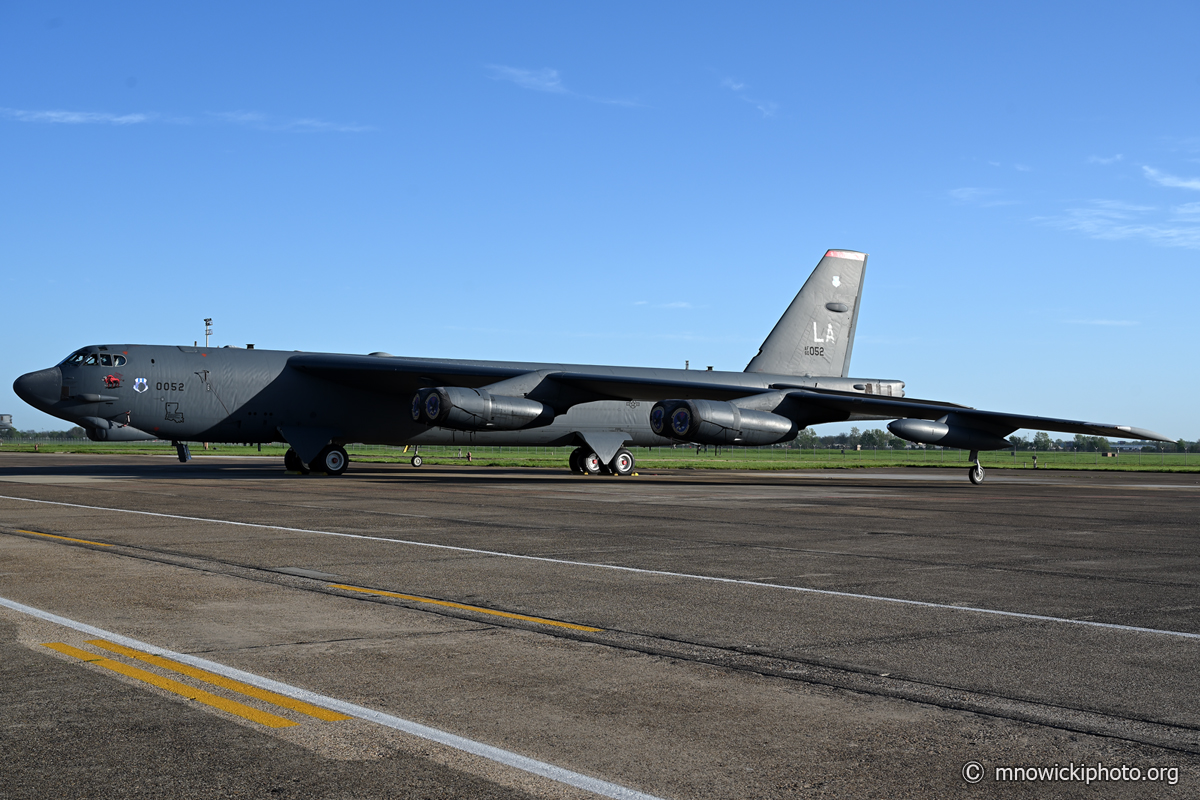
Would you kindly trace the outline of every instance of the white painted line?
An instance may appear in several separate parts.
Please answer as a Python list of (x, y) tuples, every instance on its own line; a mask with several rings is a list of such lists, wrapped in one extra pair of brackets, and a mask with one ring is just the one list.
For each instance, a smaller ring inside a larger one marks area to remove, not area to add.
[(309, 691), (201, 658), (169, 650), (0, 597), (0, 606), (46, 621), (152, 654), (170, 658), (230, 678), (407, 733), (596, 794), (618, 800), (662, 800), (657, 797), (569, 770), (405, 719)]
[(1200, 633), (1167, 630), (967, 606), (785, 585), (757, 581), (656, 570), (593, 562), (575, 561), (408, 540), (207, 518), (194, 517), (153, 512), (94, 506), (0, 495), (0, 499), (181, 520), (202, 522), (308, 534), (329, 536), (438, 549), (483, 555), (668, 577), (765, 588), (811, 594), (1006, 617), (1106, 629), (1163, 635), (1200, 640)]

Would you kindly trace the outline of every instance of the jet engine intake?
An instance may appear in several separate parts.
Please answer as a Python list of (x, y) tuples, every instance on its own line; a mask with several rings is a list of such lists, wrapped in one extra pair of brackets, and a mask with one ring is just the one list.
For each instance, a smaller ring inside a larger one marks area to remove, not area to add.
[(554, 420), (554, 411), (548, 405), (526, 398), (490, 394), (484, 389), (456, 387), (422, 388), (414, 395), (411, 408), (413, 420), (426, 425), (466, 431), (499, 430), (516, 430), (547, 425)]
[(655, 434), (676, 440), (703, 444), (752, 446), (772, 444), (794, 438), (799, 429), (793, 421), (778, 414), (741, 408), (729, 402), (702, 400), (664, 400), (655, 404), (650, 411), (650, 427)]
[(1004, 438), (989, 432), (960, 425), (953, 425), (942, 422), (917, 419), (899, 419), (888, 424), (888, 430), (900, 438), (914, 442), (968, 450), (995, 450), (1008, 448), (1012, 445)]

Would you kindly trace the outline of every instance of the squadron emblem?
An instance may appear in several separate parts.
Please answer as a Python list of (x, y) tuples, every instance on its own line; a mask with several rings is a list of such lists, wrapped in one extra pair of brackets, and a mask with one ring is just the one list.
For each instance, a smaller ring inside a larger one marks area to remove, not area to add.
[(136, 378), (133, 387), (136, 392), (141, 393), (145, 392), (148, 388), (147, 381), (145, 378)]

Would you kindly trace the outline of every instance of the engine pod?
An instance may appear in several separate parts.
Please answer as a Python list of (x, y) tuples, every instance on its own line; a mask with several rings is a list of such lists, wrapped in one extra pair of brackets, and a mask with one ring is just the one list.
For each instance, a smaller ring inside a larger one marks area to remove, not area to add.
[(719, 445), (734, 445), (753, 446), (771, 444), (794, 438), (799, 428), (792, 420), (777, 414), (741, 408), (729, 402), (702, 400), (665, 400), (655, 404), (650, 413), (650, 426), (655, 434), (680, 441)]

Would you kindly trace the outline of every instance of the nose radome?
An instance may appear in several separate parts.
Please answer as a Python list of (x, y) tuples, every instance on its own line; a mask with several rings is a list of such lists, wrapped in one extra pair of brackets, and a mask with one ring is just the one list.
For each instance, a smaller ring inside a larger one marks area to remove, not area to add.
[(60, 399), (62, 380), (61, 372), (58, 366), (21, 375), (13, 384), (14, 392), (24, 401), (35, 407), (40, 408), (54, 404)]

